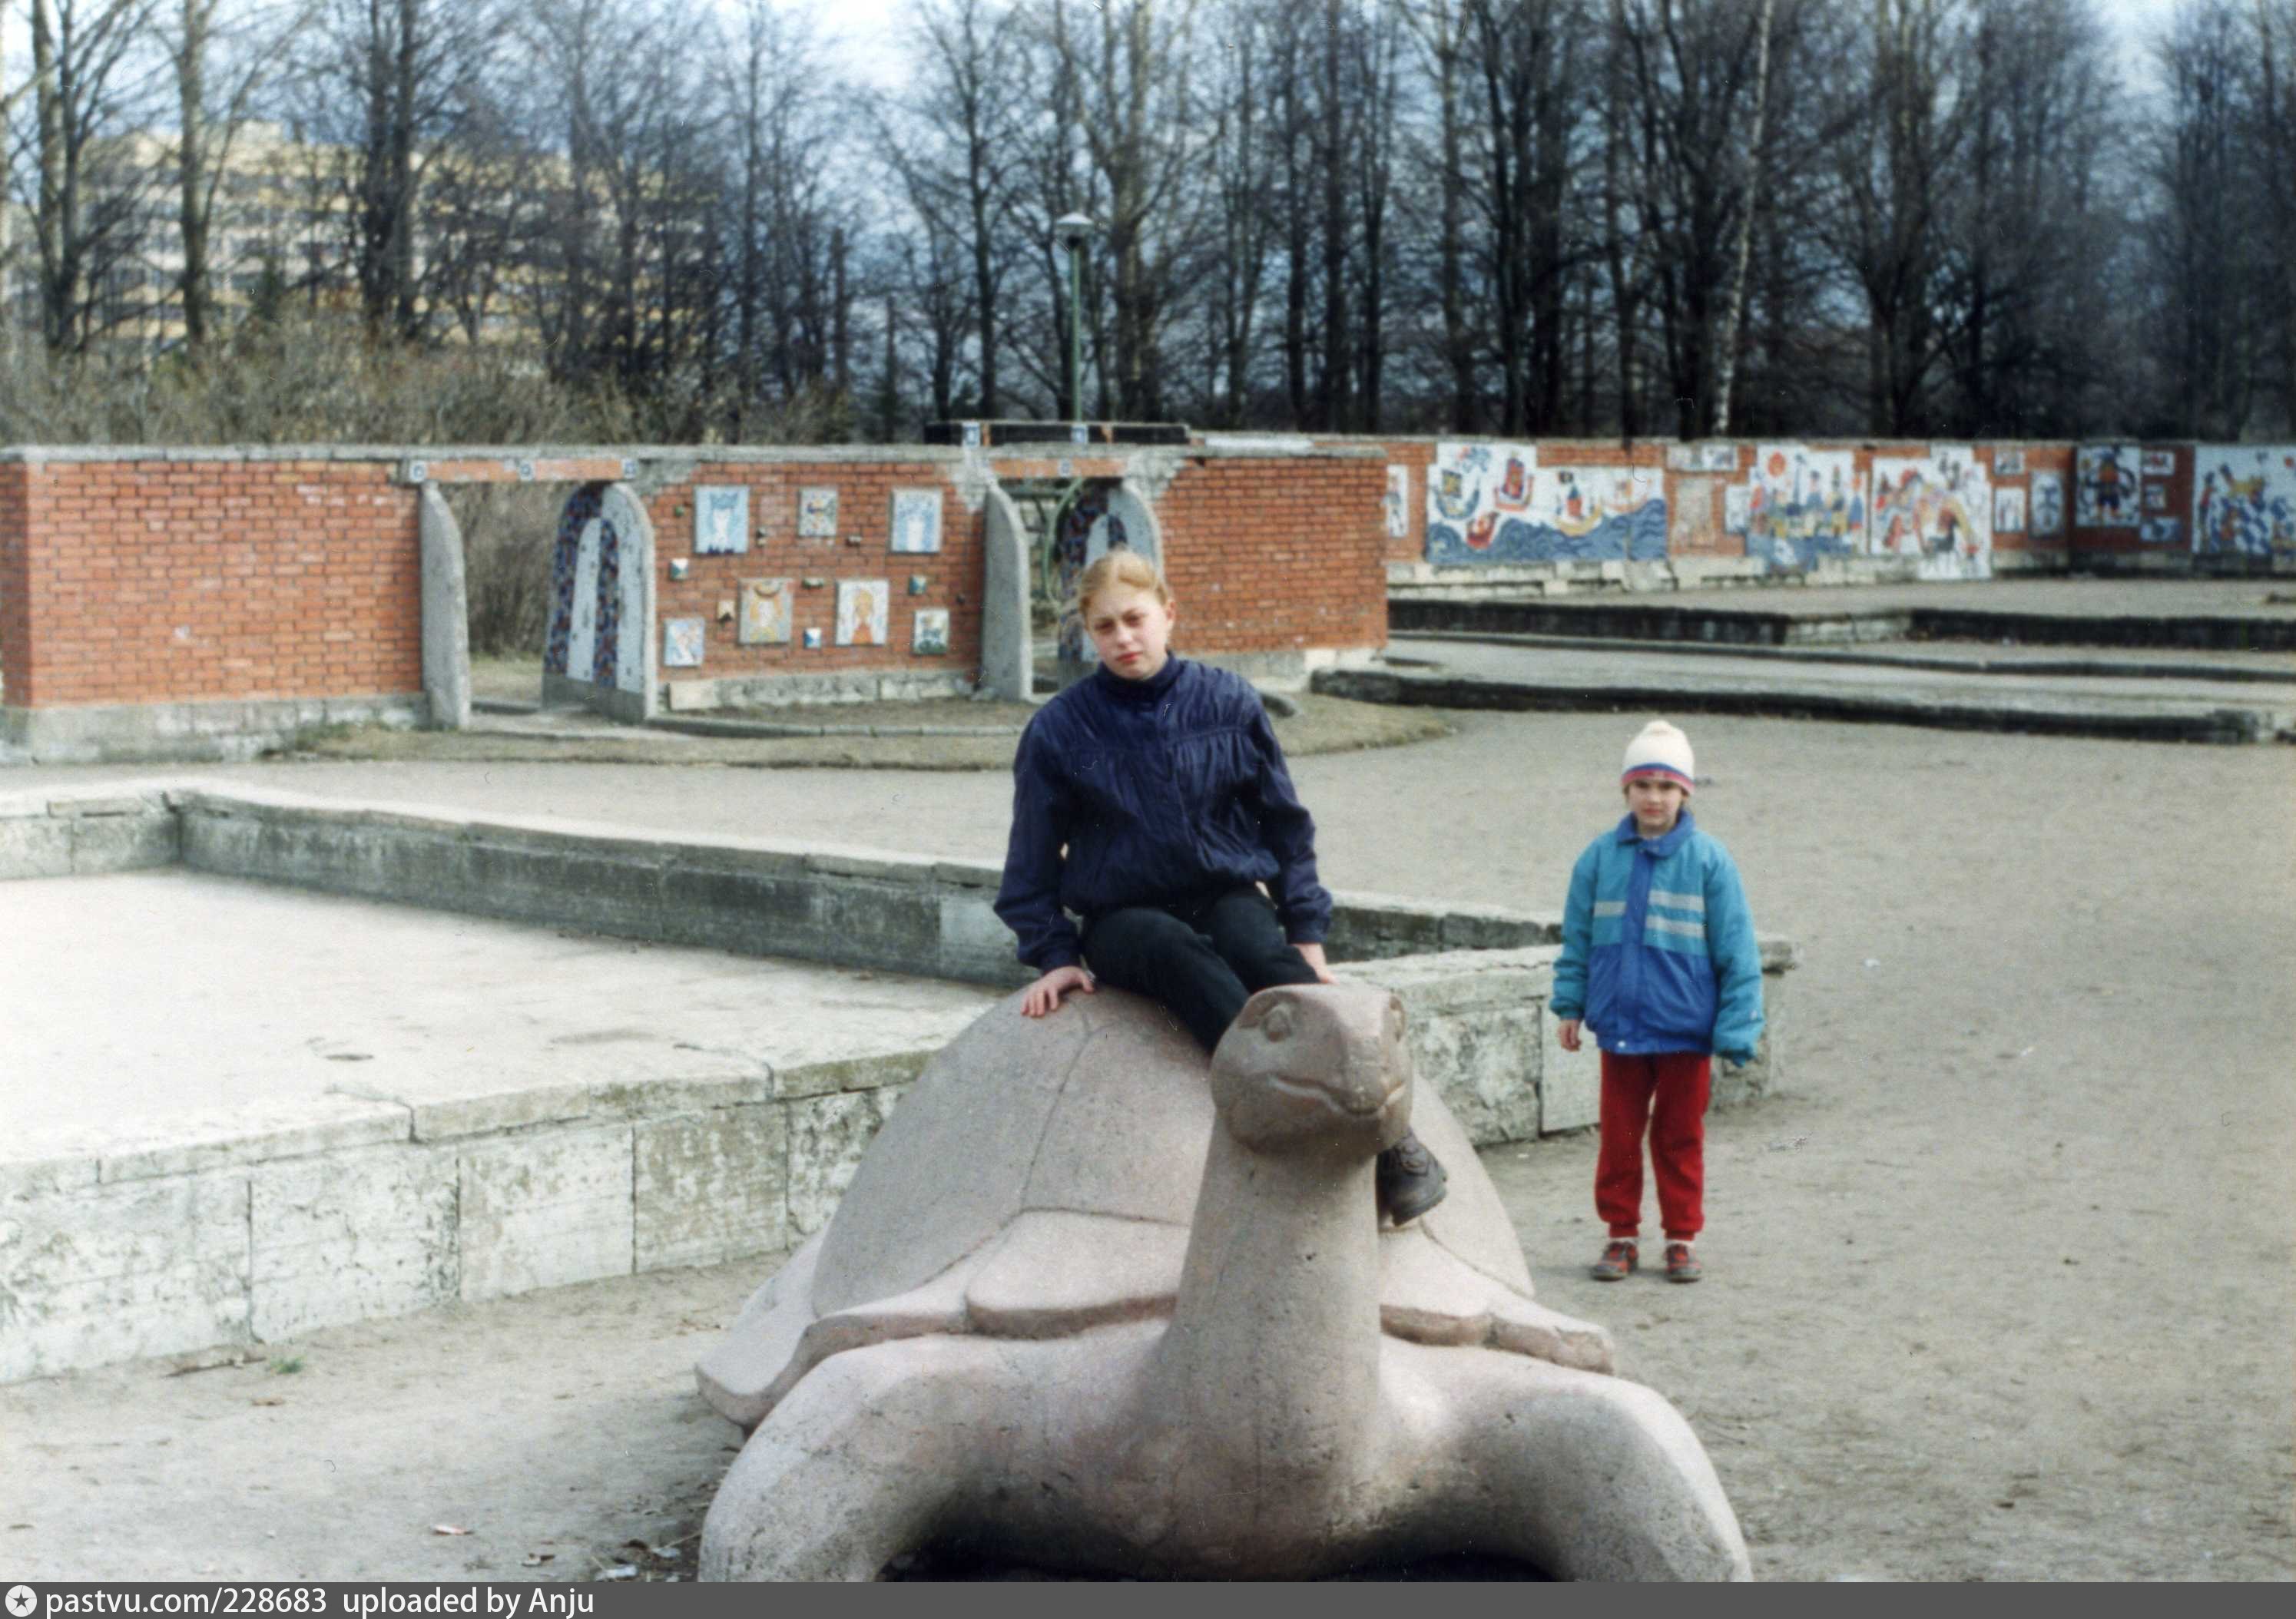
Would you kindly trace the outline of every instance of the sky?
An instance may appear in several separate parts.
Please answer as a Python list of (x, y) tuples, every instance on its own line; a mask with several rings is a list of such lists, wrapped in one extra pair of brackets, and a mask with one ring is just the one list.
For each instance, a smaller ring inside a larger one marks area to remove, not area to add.
[[(904, 75), (902, 37), (904, 20), (914, 12), (916, 0), (810, 0), (810, 6), (825, 36), (835, 35), (844, 41), (840, 57), (849, 70), (881, 89), (898, 86)], [(2153, 80), (2148, 46), (2173, 14), (2180, 0), (2099, 0), (2099, 9), (2116, 27), (2120, 36), (2124, 74), (2133, 81), (2150, 86)]]
[[(914, 10), (915, 0), (791, 0), (791, 9), (810, 12), (824, 38), (836, 41), (836, 58), (849, 74), (877, 88), (897, 88), (906, 76), (906, 21)], [(2124, 72), (2130, 81), (2149, 87), (2153, 82), (2148, 46), (2174, 12), (2179, 0), (2101, 0), (2100, 8), (2120, 29)], [(6, 86), (12, 89), (24, 72), (27, 57), (24, 0), (0, 0), (0, 45), (6, 51)], [(738, 0), (704, 0), (731, 12)]]

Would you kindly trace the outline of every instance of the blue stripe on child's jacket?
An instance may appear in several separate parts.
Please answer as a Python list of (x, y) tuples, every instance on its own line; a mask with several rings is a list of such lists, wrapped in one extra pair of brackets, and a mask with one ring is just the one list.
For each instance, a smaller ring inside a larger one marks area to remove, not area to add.
[(1044, 971), (1079, 960), (1078, 931), (1064, 912), (1087, 917), (1122, 906), (1169, 902), (1217, 887), (1266, 881), (1292, 942), (1322, 942), (1328, 929), (1332, 900), (1316, 878), (1312, 820), (1297, 796), (1264, 707), (1248, 683), (1230, 672), (1176, 658), (1147, 681), (1128, 682), (1103, 670), (1063, 690), (1032, 717), (1015, 754), (1014, 813), (996, 912), (1018, 936), (1020, 959)]
[(1660, 839), (1641, 839), (1630, 814), (1588, 846), (1574, 866), (1565, 910), (1563, 953), (1556, 966), (1550, 1006), (1559, 1018), (1584, 1018), (1604, 1050), (1625, 1053), (1708, 1051), (1738, 1061), (1750, 1060), (1764, 1026), (1759, 949), (1740, 878), (1727, 852), (1684, 811), (1675, 828)]

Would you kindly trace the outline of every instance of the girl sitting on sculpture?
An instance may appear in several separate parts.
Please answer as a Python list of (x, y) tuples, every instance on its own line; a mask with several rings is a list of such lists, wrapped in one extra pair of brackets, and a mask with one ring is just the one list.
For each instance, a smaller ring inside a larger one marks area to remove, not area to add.
[[(1019, 958), (1040, 972), (1021, 1004), (1028, 1017), (1047, 1016), (1070, 992), (1093, 993), (1097, 982), (1141, 993), (1163, 1003), (1209, 1053), (1254, 992), (1276, 985), (1332, 982), (1323, 951), (1332, 901), (1316, 878), (1313, 821), (1293, 789), (1275, 733), (1256, 691), (1240, 676), (1169, 652), (1177, 606), (1159, 568), (1136, 552), (1119, 548), (1087, 567), (1077, 585), (1079, 612), (1101, 666), (1054, 698), (1032, 718), (1018, 747), (1011, 838), (996, 911), (1019, 938)], [(1380, 1155), (1376, 1176), (1380, 1206), (1397, 1225), (1419, 1217), (1444, 1198), (1446, 1173), (1413, 1133)]]

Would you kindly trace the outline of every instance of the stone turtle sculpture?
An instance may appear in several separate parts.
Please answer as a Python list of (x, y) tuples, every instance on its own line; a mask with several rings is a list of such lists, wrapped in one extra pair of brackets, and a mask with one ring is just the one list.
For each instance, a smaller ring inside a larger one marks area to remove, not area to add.
[(832, 1223), (758, 1292), (699, 1372), (711, 1404), (753, 1432), (705, 1523), (701, 1573), (711, 1579), (870, 1579), (899, 1554), (947, 1541), (1043, 1566), (1185, 1576), (1303, 1577), (1382, 1561), (1467, 1551), (1518, 1558), (1567, 1578), (1746, 1577), (1746, 1549), (1709, 1460), (1680, 1415), (1655, 1392), (1612, 1377), (1606, 1334), (1538, 1305), (1503, 1206), (1456, 1124), (1431, 1094), (1417, 1097), (1416, 1128), (1454, 1173), (1447, 1202), (1408, 1229), (1382, 1231), (1374, 1210), (1373, 1158), (1414, 1118), (1401, 1006), (1387, 991), (1347, 985), (1272, 989), (1253, 997), (1211, 1064), (1150, 1003), (1108, 990), (1033, 1021), (1010, 999), (939, 1053), (867, 1152)]

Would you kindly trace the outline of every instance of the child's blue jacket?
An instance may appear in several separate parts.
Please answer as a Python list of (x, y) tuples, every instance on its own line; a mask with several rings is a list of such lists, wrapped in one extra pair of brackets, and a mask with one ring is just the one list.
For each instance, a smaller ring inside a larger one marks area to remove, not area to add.
[(1759, 952), (1739, 875), (1728, 853), (1684, 811), (1674, 828), (1660, 839), (1641, 839), (1631, 814), (1587, 847), (1573, 869), (1565, 911), (1563, 953), (1555, 969), (1550, 1007), (1559, 1018), (1581, 1018), (1595, 1032), (1602, 1050), (1640, 1054), (1689, 1051), (1717, 1053), (1732, 1061), (1751, 1060), (1763, 1026)]
[(1064, 911), (1089, 918), (1119, 907), (1173, 902), (1218, 888), (1265, 881), (1292, 943), (1322, 942), (1328, 928), (1332, 900), (1316, 879), (1313, 821), (1299, 799), (1263, 704), (1248, 682), (1231, 673), (1174, 656), (1153, 677), (1133, 683), (1102, 670), (1061, 691), (1031, 718), (1016, 752), (1013, 822), (996, 912), (1017, 936), (1019, 959), (1046, 971), (1079, 961), (1078, 933)]

